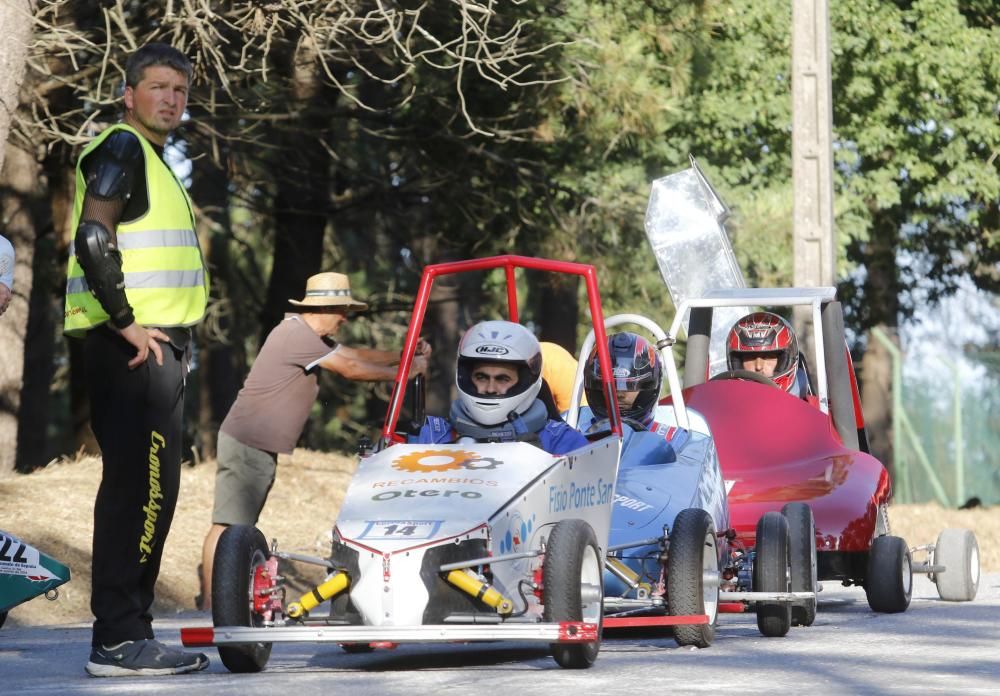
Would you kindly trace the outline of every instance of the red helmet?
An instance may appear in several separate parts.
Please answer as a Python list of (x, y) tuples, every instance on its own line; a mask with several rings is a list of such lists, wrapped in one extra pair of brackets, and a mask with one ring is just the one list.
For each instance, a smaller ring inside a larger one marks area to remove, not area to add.
[(793, 328), (782, 316), (769, 312), (757, 312), (740, 318), (730, 331), (727, 340), (727, 362), (730, 370), (745, 370), (743, 361), (751, 358), (758, 353), (776, 353), (777, 362), (771, 379), (782, 389), (790, 391), (795, 383), (799, 354), (796, 337)]

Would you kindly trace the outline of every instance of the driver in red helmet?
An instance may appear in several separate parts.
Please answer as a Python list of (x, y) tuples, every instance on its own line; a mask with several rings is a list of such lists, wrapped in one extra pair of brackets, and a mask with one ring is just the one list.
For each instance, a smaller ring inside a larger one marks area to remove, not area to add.
[(772, 380), (779, 388), (804, 398), (809, 392), (808, 380), (803, 370), (798, 369), (802, 363), (794, 330), (786, 319), (771, 312), (761, 311), (747, 315), (738, 320), (731, 329), (727, 338), (727, 361), (729, 370), (742, 370), (757, 373)]

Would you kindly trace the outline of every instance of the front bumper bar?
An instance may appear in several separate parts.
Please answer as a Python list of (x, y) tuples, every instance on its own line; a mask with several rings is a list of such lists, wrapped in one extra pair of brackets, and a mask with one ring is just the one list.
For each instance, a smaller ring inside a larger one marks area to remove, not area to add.
[(205, 647), (257, 643), (300, 643), (304, 642), (329, 643), (369, 643), (378, 642), (401, 643), (487, 641), (503, 640), (554, 643), (584, 643), (598, 641), (598, 624), (583, 622), (491, 625), (444, 625), (388, 626), (290, 626), (259, 628), (231, 626), (219, 627), (190, 627), (181, 629), (181, 640), (185, 647)]

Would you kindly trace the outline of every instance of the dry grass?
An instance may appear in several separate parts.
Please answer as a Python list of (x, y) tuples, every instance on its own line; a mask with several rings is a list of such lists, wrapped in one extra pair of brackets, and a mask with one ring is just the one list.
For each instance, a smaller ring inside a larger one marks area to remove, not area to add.
[[(47, 602), (39, 598), (13, 609), (8, 620), (12, 624), (31, 625), (90, 622), (89, 601), (93, 503), (101, 475), (99, 459), (88, 458), (54, 464), (38, 472), (0, 480), (0, 498), (3, 502), (0, 528), (15, 534), (71, 568), (73, 579), (61, 588), (59, 601)], [(290, 456), (280, 457), (277, 479), (258, 525), (268, 538), (277, 538), (281, 549), (322, 556), (329, 550), (329, 533), (355, 465), (354, 457), (297, 450)], [(183, 469), (179, 502), (163, 560), (154, 614), (158, 616), (195, 609), (195, 598), (199, 591), (197, 572), (204, 535), (209, 528), (214, 486), (215, 462), (211, 461)], [(965, 527), (975, 530), (980, 545), (983, 571), (1000, 572), (1000, 515), (995, 509), (949, 510), (930, 504), (895, 506), (890, 511), (891, 530), (914, 546), (933, 542), (944, 527)], [(315, 568), (296, 564), (305, 581), (319, 579)]]
[[(76, 461), (55, 463), (36, 473), (0, 479), (0, 500), (4, 500), (0, 529), (11, 532), (71, 568), (72, 580), (61, 587), (58, 601), (33, 600), (12, 610), (7, 622), (34, 625), (90, 621), (90, 555), (93, 525), (93, 505), (101, 475), (100, 459), (86, 458)], [(329, 534), (356, 462), (352, 457), (296, 450), (291, 456), (280, 456), (277, 478), (258, 525), (268, 539), (278, 538), (280, 549), (325, 557), (329, 549)], [(216, 468), (214, 460), (183, 468), (178, 505), (162, 562), (154, 609), (155, 617), (196, 608), (195, 599), (200, 590), (197, 570), (200, 563), (203, 539), (210, 526)], [(310, 565), (294, 564), (303, 577), (316, 578), (316, 573)]]

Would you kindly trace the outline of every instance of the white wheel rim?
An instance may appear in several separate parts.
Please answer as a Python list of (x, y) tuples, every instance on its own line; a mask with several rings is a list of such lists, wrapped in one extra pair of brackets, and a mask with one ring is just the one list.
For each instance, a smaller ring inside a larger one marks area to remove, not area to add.
[(973, 543), (969, 557), (969, 574), (973, 587), (977, 587), (980, 579), (980, 568), (979, 551), (977, 546)]
[(912, 575), (908, 557), (905, 554), (902, 559), (900, 572), (902, 580), (902, 586), (904, 594), (909, 595), (911, 591)]
[(710, 529), (706, 537), (702, 560), (702, 600), (705, 613), (708, 617), (710, 625), (715, 623), (718, 611), (719, 595), (719, 581), (718, 560), (714, 533)]
[(589, 623), (599, 623), (601, 615), (603, 600), (601, 586), (603, 568), (596, 550), (592, 546), (588, 545), (584, 554), (581, 567), (581, 613), (583, 621)]

